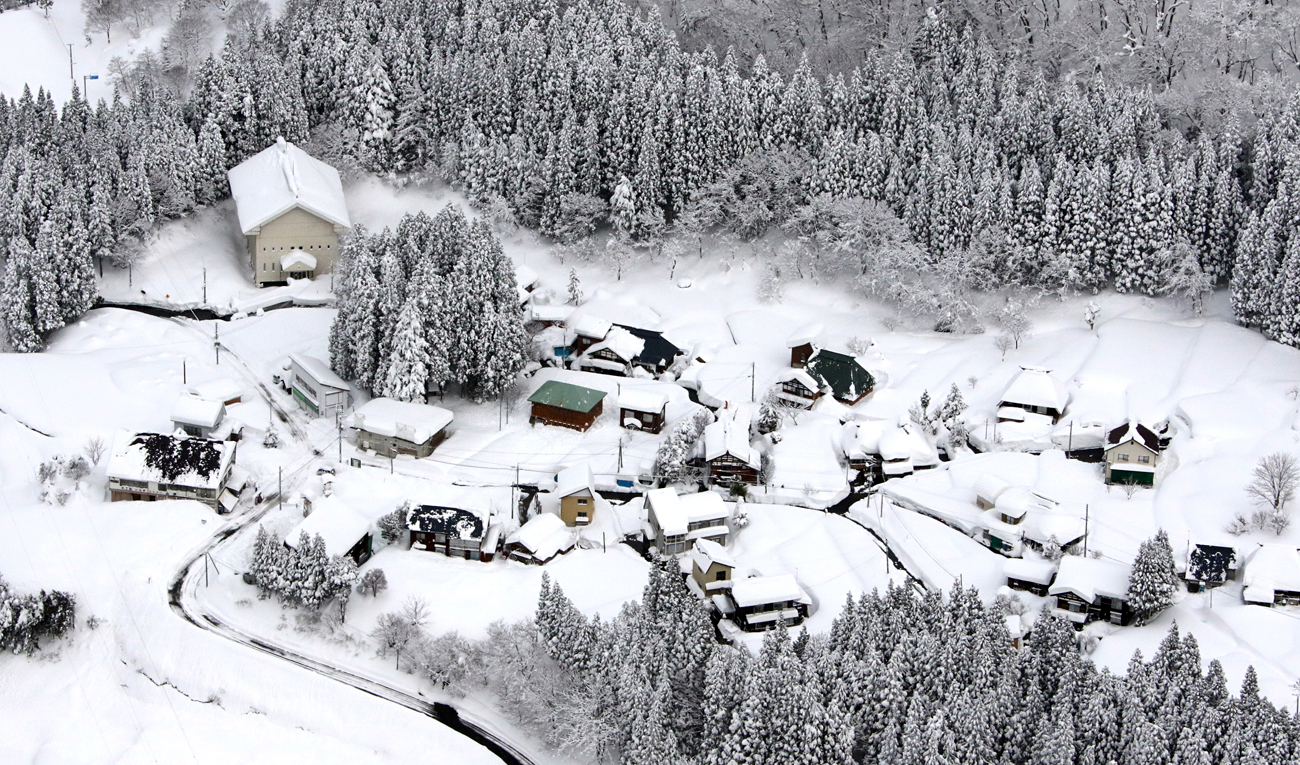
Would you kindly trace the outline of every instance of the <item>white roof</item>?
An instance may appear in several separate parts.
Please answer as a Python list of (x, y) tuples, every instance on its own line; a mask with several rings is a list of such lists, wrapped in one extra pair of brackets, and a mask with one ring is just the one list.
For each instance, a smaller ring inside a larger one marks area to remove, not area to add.
[(1102, 596), (1127, 600), (1130, 566), (1118, 562), (1067, 555), (1061, 559), (1055, 581), (1049, 590), (1050, 595), (1073, 593), (1090, 603), (1094, 603), (1098, 596)]
[(172, 410), (171, 420), (176, 423), (208, 428), (214, 428), (223, 420), (225, 409), (223, 402), (205, 399), (186, 393), (179, 397)]
[(515, 271), (517, 286), (526, 289), (536, 284), (540, 278), (536, 271), (525, 265), (516, 265)]
[(388, 398), (375, 398), (358, 408), (350, 419), (349, 424), (353, 428), (388, 437), (396, 437), (417, 444), (425, 443), (447, 427), (453, 421), (453, 412), (440, 407), (417, 403), (410, 403)]
[(1021, 371), (1008, 387), (1000, 399), (1000, 403), (1027, 405), (1050, 408), (1063, 412), (1069, 400), (1069, 395), (1064, 385), (1049, 374), (1049, 370), (1036, 367), (1023, 367)]
[(749, 607), (787, 601), (800, 601), (805, 597), (794, 576), (787, 574), (786, 575), (753, 577), (734, 581), (730, 595), (738, 607)]
[(585, 489), (590, 495), (595, 496), (593, 473), (589, 463), (583, 463), (566, 468), (557, 474), (555, 494), (560, 497), (566, 497)]
[(1046, 585), (1050, 583), (1057, 569), (1057, 565), (1051, 561), (1021, 558), (1009, 558), (1002, 564), (1005, 577)]
[(605, 338), (612, 327), (612, 322), (594, 315), (585, 315), (576, 321), (572, 327), (572, 331), (579, 335), (592, 338), (601, 339)]
[(1046, 508), (1028, 489), (1021, 487), (1008, 487), (999, 494), (996, 500), (995, 509), (1000, 513), (1009, 517), (1018, 518), (1024, 517), (1029, 510), (1040, 510)]
[[(1272, 543), (1263, 545), (1252, 553), (1246, 560), (1244, 566), (1243, 584), (1247, 587), (1257, 586), (1266, 587), (1272, 590), (1300, 591), (1300, 554), (1294, 546), (1285, 544)], [(1267, 601), (1272, 602), (1272, 596)]]
[(706, 491), (691, 494), (679, 495), (679, 502), (684, 511), (689, 522), (724, 519), (730, 517), (730, 512), (720, 495), (711, 491)]
[(1010, 488), (1010, 484), (998, 475), (991, 473), (984, 473), (976, 480), (974, 487), (977, 497), (994, 504), (1003, 492)]
[(328, 365), (315, 357), (303, 354), (292, 353), (288, 356), (294, 364), (305, 372), (319, 384), (340, 390), (350, 390), (349, 384), (330, 369)]
[(585, 353), (589, 356), (600, 350), (608, 349), (621, 359), (629, 362), (641, 353), (645, 345), (645, 341), (620, 327), (612, 327), (607, 333), (602, 341), (591, 346)]
[(689, 523), (687, 513), (677, 493), (672, 488), (662, 488), (646, 492), (646, 506), (664, 535), (683, 535), (687, 533)]
[(327, 221), (343, 227), (351, 227), (339, 174), (334, 168), (313, 158), (293, 144), (278, 138), (276, 143), (228, 171), (229, 184), (237, 208), (241, 231), (245, 234), (296, 207), (301, 208)]
[(562, 305), (542, 305), (532, 304), (529, 309), (531, 320), (536, 321), (562, 322), (567, 320), (574, 310), (574, 306)]
[(239, 382), (232, 378), (221, 378), (204, 383), (189, 386), (188, 392), (199, 397), (223, 402), (242, 397), (243, 389)]
[[(111, 478), (139, 481), (150, 481), (194, 488), (219, 488), (220, 482), (235, 454), (233, 442), (229, 443), (194, 437), (147, 433), (133, 433), (120, 429), (116, 434), (106, 468), (106, 475)], [(186, 440), (196, 441), (207, 445), (221, 456), (219, 465), (206, 476), (194, 471), (179, 474), (174, 478), (167, 478), (159, 470), (147, 465), (145, 446), (141, 443), (132, 443), (139, 438), (156, 437), (170, 439), (173, 444)]]
[(859, 423), (849, 423), (845, 425), (845, 454), (851, 458), (864, 458), (869, 455), (880, 453), (880, 440), (888, 425), (886, 420), (867, 420)]
[(734, 560), (720, 544), (708, 539), (700, 539), (695, 542), (691, 555), (692, 562), (702, 571), (707, 571), (712, 564), (716, 563), (723, 566), (734, 568), (736, 564)]
[(281, 270), (286, 271), (299, 271), (314, 270), (317, 266), (317, 259), (303, 250), (295, 248), (286, 253), (280, 257)]
[(336, 496), (331, 496), (314, 501), (311, 513), (285, 536), (284, 543), (296, 550), (302, 531), (312, 537), (319, 534), (324, 541), (327, 554), (332, 557), (342, 555), (352, 548), (370, 529), (370, 521)]
[(519, 543), (539, 560), (547, 560), (559, 552), (571, 546), (572, 534), (559, 516), (548, 512), (543, 512), (535, 516), (508, 537), (507, 544)]
[(796, 381), (814, 393), (818, 392), (823, 387), (803, 369), (790, 368), (782, 371), (777, 378), (777, 382), (782, 383), (789, 381)]
[(790, 336), (787, 341), (787, 347), (792, 348), (806, 344), (815, 343), (823, 332), (824, 328), (823, 324), (814, 322), (801, 327)]
[(886, 461), (910, 459), (919, 464), (934, 464), (937, 460), (932, 449), (927, 441), (918, 433), (914, 432), (910, 425), (901, 425), (893, 429), (887, 429), (880, 437), (878, 441), (878, 448), (881, 458)]
[(624, 387), (620, 389), (618, 397), (620, 407), (642, 412), (650, 412), (655, 413), (663, 411), (668, 401), (667, 395), (643, 389)]
[(731, 420), (723, 418), (705, 427), (704, 436), (705, 461), (711, 461), (727, 454), (740, 460), (753, 469), (759, 469), (761, 463), (758, 451), (750, 445), (747, 429), (743, 424), (735, 426)]

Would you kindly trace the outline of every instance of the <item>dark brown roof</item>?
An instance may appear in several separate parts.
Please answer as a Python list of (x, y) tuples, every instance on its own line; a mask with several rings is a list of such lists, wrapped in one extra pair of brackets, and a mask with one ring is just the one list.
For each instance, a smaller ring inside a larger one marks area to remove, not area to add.
[(1159, 452), (1161, 448), (1158, 436), (1144, 425), (1127, 423), (1108, 431), (1105, 447), (1109, 448), (1118, 445), (1129, 438), (1129, 428), (1133, 428), (1133, 439), (1155, 452)]

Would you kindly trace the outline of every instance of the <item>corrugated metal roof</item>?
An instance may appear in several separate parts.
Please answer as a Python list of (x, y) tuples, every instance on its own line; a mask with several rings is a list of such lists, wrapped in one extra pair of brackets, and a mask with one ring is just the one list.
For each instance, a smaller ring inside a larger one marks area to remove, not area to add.
[(873, 377), (856, 358), (836, 352), (820, 349), (807, 361), (805, 371), (813, 378), (819, 380), (831, 387), (836, 398), (856, 398), (874, 387), (875, 381)]
[(582, 413), (588, 413), (607, 395), (602, 391), (552, 380), (548, 380), (530, 396), (528, 400), (533, 403), (539, 403)]

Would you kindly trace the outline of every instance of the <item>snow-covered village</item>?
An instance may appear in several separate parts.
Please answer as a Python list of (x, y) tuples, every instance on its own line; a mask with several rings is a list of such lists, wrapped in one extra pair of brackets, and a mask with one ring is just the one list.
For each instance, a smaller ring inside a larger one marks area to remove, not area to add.
[(0, 14), (0, 763), (429, 763), (533, 765), (1250, 765), (1300, 763), (1300, 328), (1300, 14), (1289, 2), (893, 3), (615, 0), (5, 0)]

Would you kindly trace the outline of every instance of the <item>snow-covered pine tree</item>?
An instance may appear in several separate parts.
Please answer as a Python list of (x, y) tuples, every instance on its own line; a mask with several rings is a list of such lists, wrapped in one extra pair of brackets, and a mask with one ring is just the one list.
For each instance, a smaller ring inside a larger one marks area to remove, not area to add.
[(1129, 604), (1135, 614), (1135, 624), (1147, 624), (1174, 602), (1173, 598), (1179, 583), (1167, 534), (1161, 528), (1154, 537), (1142, 542), (1130, 573), (1129, 590)]
[(387, 374), (382, 390), (384, 396), (407, 402), (423, 402), (425, 394), (430, 364), (428, 344), (425, 338), (424, 316), (417, 299), (413, 296), (408, 299), (397, 320), (388, 361)]

